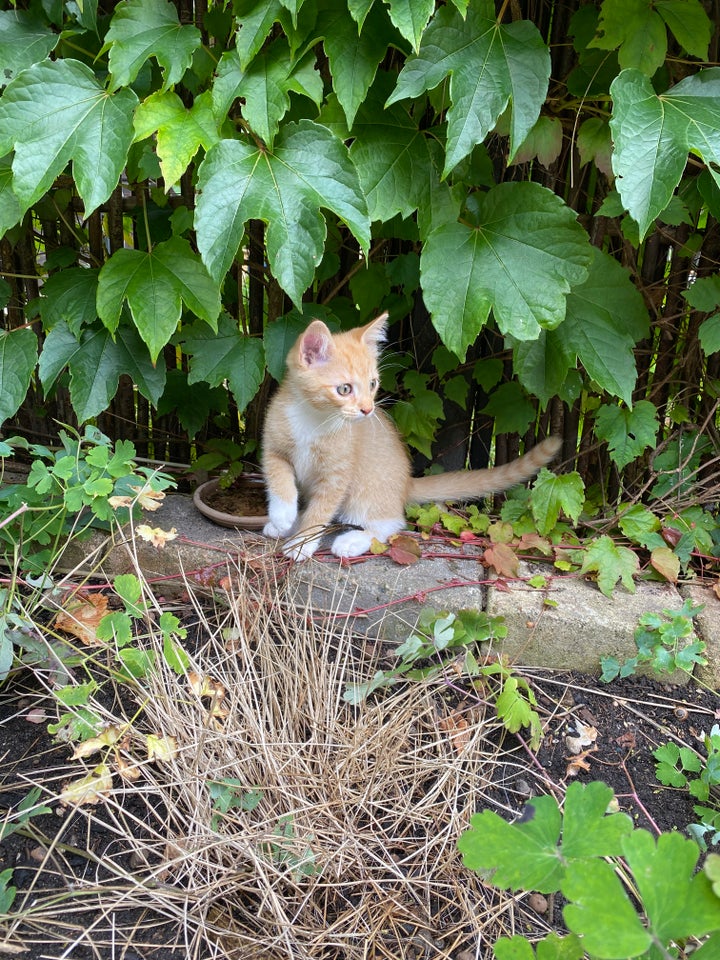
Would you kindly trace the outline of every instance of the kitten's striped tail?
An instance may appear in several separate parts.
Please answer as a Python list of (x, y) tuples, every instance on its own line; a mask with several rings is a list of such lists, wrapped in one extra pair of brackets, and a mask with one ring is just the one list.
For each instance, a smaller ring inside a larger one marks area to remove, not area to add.
[(562, 443), (559, 437), (548, 437), (519, 459), (499, 467), (479, 470), (456, 471), (443, 474), (437, 474), (413, 479), (410, 484), (408, 502), (415, 503), (434, 501), (456, 500), (463, 501), (483, 498), (488, 495), (501, 492), (532, 477), (558, 454)]

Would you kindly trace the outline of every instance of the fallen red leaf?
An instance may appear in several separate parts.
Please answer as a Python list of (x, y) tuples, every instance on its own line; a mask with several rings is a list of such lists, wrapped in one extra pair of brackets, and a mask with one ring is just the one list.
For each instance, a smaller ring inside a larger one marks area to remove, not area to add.
[(389, 546), (387, 553), (394, 562), (403, 565), (410, 565), (416, 563), (421, 557), (421, 549), (417, 541), (413, 538), (407, 535), (400, 534), (390, 538), (388, 542)]
[(502, 576), (511, 577), (517, 576), (519, 565), (519, 559), (512, 548), (508, 545), (504, 543), (497, 543), (485, 550), (483, 557), (483, 561), (486, 565), (491, 566)]

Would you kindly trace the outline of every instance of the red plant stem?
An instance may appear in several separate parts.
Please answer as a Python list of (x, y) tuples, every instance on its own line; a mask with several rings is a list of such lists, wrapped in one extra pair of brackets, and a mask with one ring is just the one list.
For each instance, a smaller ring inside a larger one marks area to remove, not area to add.
[(22, 503), (20, 507), (6, 518), (0, 522), (0, 529), (7, 525), (28, 510), (28, 506), (27, 503)]

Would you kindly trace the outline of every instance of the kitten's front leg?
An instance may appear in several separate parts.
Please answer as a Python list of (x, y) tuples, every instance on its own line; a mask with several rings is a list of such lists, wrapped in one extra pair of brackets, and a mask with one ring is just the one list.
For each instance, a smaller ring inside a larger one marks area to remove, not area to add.
[(268, 453), (263, 464), (267, 490), (269, 522), (265, 525), (263, 532), (266, 537), (280, 538), (286, 536), (292, 529), (298, 514), (298, 495), (293, 468), (289, 462), (281, 457)]
[(345, 494), (345, 485), (341, 477), (336, 477), (322, 483), (313, 491), (309, 504), (297, 524), (295, 533), (283, 546), (284, 554), (298, 560), (309, 559), (317, 550), (326, 527), (336, 517)]

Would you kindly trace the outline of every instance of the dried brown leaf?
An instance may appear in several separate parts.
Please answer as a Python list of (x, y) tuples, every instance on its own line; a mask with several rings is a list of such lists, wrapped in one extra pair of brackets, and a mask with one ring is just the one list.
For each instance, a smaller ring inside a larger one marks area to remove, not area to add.
[(141, 524), (136, 527), (136, 533), (144, 540), (151, 543), (158, 548), (164, 548), (165, 544), (178, 536), (176, 529), (172, 527), (170, 531), (166, 531), (160, 528), (153, 528), (146, 524)]
[(56, 615), (53, 625), (56, 629), (74, 636), (84, 644), (90, 646), (102, 645), (97, 636), (97, 628), (100, 621), (107, 612), (108, 600), (105, 595), (95, 592), (91, 593), (77, 590), (65, 602), (62, 609)]
[(467, 719), (457, 711), (453, 711), (452, 713), (440, 719), (439, 724), (440, 729), (448, 733), (449, 739), (458, 754), (462, 752), (469, 744), (471, 737), (470, 728)]
[(105, 764), (100, 764), (90, 773), (84, 777), (69, 782), (65, 784), (59, 796), (59, 801), (62, 806), (81, 806), (98, 804), (108, 797), (112, 788), (112, 775), (109, 767)]

